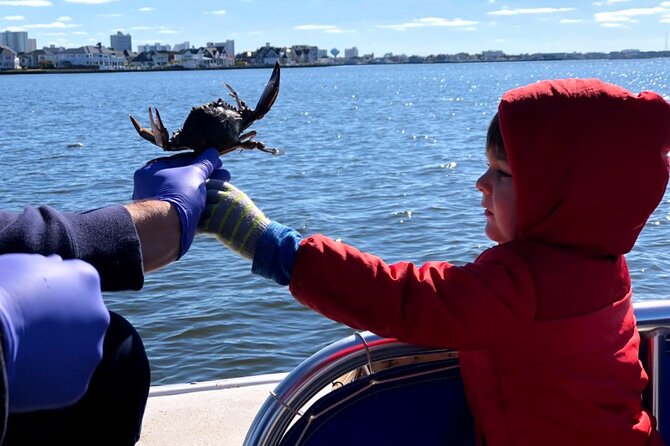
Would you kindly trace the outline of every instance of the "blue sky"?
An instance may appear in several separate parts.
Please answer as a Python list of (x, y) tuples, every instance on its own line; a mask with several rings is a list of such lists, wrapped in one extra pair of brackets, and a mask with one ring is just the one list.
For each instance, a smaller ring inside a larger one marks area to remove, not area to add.
[(178, 2), (171, 0), (0, 0), (0, 31), (27, 31), (30, 38), (36, 38), (38, 48), (50, 45), (73, 47), (101, 43), (109, 47), (109, 36), (119, 30), (132, 35), (133, 49), (139, 44), (159, 42), (172, 45), (186, 41), (197, 48), (209, 41), (219, 42), (234, 39), (236, 52), (254, 50), (268, 42), (275, 46), (306, 44), (328, 49), (357, 47), (360, 55), (374, 53), (378, 56), (388, 53), (414, 55), (501, 50), (509, 54), (538, 52), (609, 51), (626, 49), (659, 50), (668, 49), (668, 31), (670, 27), (670, 1), (618, 0), (585, 1), (423, 0), (192, 0)]

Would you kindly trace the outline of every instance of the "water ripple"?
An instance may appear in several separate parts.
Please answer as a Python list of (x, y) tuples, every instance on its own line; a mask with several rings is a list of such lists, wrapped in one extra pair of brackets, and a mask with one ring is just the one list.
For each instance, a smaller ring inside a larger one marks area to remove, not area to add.
[[(307, 234), (322, 232), (379, 255), (388, 262), (446, 260), (463, 265), (492, 244), (483, 234), (484, 220), (474, 182), (485, 168), (483, 149), (486, 128), (504, 91), (539, 79), (575, 76), (603, 78), (637, 91), (650, 88), (670, 98), (670, 78), (667, 59), (641, 61), (578, 61), (523, 63), (406, 65), (284, 69), (279, 99), (266, 117), (253, 125), (260, 140), (287, 153), (277, 158), (258, 152), (231, 153), (223, 158), (224, 166), (232, 172), (233, 182), (246, 191), (268, 216)], [(246, 102), (255, 104), (269, 76), (269, 69), (190, 72), (13, 76), (0, 77), (3, 95), (0, 105), (3, 162), (0, 166), (0, 206), (18, 211), (26, 205), (47, 203), (66, 210), (81, 210), (130, 200), (133, 172), (148, 160), (165, 154), (136, 135), (128, 118), (129, 113), (146, 123), (148, 106), (158, 107), (168, 129), (179, 129), (191, 107), (227, 95), (223, 82), (233, 85)], [(141, 292), (105, 293), (107, 305), (133, 322), (144, 338), (151, 361), (154, 385), (286, 371), (326, 344), (351, 333), (351, 329), (328, 320), (298, 304), (285, 289), (251, 274), (249, 262), (223, 248), (213, 237), (198, 236), (186, 257), (149, 277)], [(666, 198), (647, 224), (628, 260), (638, 301), (666, 297), (665, 287), (670, 269), (666, 240), (670, 239), (670, 198)], [(83, 147), (66, 147), (79, 142)]]

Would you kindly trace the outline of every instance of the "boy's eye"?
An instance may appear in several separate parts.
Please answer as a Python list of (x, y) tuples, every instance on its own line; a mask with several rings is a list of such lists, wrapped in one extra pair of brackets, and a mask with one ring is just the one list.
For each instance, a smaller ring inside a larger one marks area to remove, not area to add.
[(512, 176), (511, 174), (506, 172), (502, 170), (496, 170), (497, 174), (502, 177), (505, 178), (511, 178)]

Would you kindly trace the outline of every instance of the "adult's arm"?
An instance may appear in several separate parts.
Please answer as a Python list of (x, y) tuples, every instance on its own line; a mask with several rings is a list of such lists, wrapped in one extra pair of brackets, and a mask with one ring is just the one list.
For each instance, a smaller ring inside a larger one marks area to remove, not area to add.
[(100, 275), (102, 290), (111, 291), (128, 289), (139, 290), (143, 285), (143, 273), (141, 243), (130, 213), (124, 206), (116, 205), (83, 212), (60, 212), (48, 206), (29, 207), (18, 213), (0, 210), (0, 253), (35, 253), (44, 255), (57, 254), (66, 259), (74, 258), (83, 260), (94, 266)]
[(18, 253), (59, 254), (63, 259), (77, 258), (92, 264), (99, 273), (103, 291), (112, 291), (128, 289), (139, 290), (143, 285), (144, 273), (158, 269), (183, 256), (189, 248), (195, 234), (197, 223), (205, 205), (205, 181), (215, 168), (222, 164), (215, 149), (209, 149), (197, 154), (183, 154), (152, 160), (134, 173), (133, 203), (123, 206), (118, 205), (77, 213), (59, 212), (47, 206), (26, 209), (20, 214), (0, 210), (0, 253)]

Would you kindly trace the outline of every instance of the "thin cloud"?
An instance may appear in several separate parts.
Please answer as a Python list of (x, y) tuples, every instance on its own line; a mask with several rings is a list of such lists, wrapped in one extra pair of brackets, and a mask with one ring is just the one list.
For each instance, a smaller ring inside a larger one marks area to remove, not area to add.
[(26, 18), (23, 16), (4, 16), (3, 19), (9, 21), (18, 21), (23, 20)]
[(607, 1), (603, 1), (593, 2), (594, 7), (595, 6), (604, 6), (616, 4), (621, 3), (626, 3), (632, 1), (630, 0), (605, 0)]
[(53, 2), (46, 0), (0, 0), (0, 6), (13, 6), (34, 7), (38, 7), (53, 6)]
[(600, 26), (607, 28), (629, 28), (629, 27), (620, 23), (604, 23)]
[(24, 24), (25, 28), (34, 29), (59, 29), (74, 28), (81, 27), (81, 25), (64, 23), (63, 21), (53, 21), (55, 22), (44, 24), (39, 24), (25, 25)]
[(668, 13), (668, 8), (660, 6), (661, 7), (639, 8), (634, 8), (623, 10), (594, 13), (594, 19), (597, 23), (601, 23), (604, 27), (606, 24), (619, 23), (634, 23), (637, 21), (632, 17), (644, 16)]
[(220, 10), (210, 11), (206, 11), (205, 14), (219, 15), (223, 15), (227, 14), (227, 11), (222, 9)]
[(161, 34), (178, 34), (182, 32), (179, 30), (171, 29), (163, 26), (159, 27), (153, 26), (136, 26), (129, 29), (132, 31), (152, 31)]
[(293, 28), (294, 30), (321, 31), (332, 32), (339, 29), (339, 28), (333, 25), (322, 25), (308, 24), (306, 25), (300, 25), (296, 26)]
[(149, 12), (154, 11), (157, 9), (153, 7), (141, 7), (143, 8), (139, 8), (138, 11), (143, 12)]
[(471, 27), (478, 24), (478, 21), (465, 20), (460, 18), (452, 19), (448, 19), (432, 17), (428, 17), (426, 18), (415, 19), (410, 22), (400, 24), (384, 25), (377, 25), (376, 28), (387, 29), (391, 29), (399, 31), (404, 31), (409, 29), (429, 27), (453, 27), (460, 28)]
[(526, 8), (510, 9), (504, 8), (496, 11), (492, 11), (487, 13), (488, 15), (505, 16), (517, 15), (530, 14), (551, 14), (556, 13), (569, 12), (574, 10), (574, 8), (563, 7), (559, 8), (544, 7), (542, 8)]
[(109, 3), (117, 1), (118, 0), (64, 0), (65, 2), (79, 4), (86, 4), (90, 5), (101, 4)]
[(164, 27), (160, 27), (160, 28), (157, 32), (160, 34), (178, 34), (181, 32), (178, 30), (171, 29)]
[(68, 16), (62, 16), (54, 20), (58, 22), (63, 22), (72, 21), (72, 18)]

